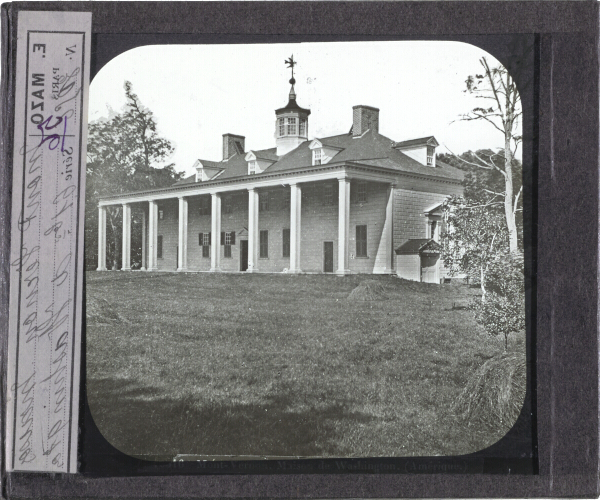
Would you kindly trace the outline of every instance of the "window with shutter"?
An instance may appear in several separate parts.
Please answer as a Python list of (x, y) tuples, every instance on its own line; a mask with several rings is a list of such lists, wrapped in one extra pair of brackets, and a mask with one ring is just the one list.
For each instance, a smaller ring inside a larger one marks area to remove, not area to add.
[(232, 257), (231, 248), (231, 232), (225, 232), (223, 237), (224, 251), (224, 257), (226, 258), (230, 258)]
[(367, 225), (356, 225), (356, 257), (367, 257)]
[(202, 257), (205, 258), (209, 258), (210, 256), (210, 246), (211, 242), (210, 233), (201, 233), (202, 235)]

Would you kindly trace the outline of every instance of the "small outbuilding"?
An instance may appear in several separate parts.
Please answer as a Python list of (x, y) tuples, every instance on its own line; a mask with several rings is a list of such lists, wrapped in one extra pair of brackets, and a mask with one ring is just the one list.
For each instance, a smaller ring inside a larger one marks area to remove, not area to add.
[(440, 283), (441, 276), (440, 269), (440, 258), (442, 246), (433, 239), (409, 239), (401, 245), (395, 250), (396, 256), (397, 273), (398, 277), (414, 281), (418, 281), (432, 283)]

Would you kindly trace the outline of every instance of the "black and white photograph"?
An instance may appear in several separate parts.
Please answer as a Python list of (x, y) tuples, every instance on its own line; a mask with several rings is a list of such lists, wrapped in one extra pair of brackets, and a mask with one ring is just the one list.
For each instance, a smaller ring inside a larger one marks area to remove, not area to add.
[(129, 456), (154, 461), (287, 460), (318, 458), (453, 456), (477, 452), (496, 444), (515, 425), (524, 405), (527, 383), (524, 236), (524, 202), (532, 194), (523, 186), (522, 105), (517, 81), (493, 55), (473, 45), (452, 41), (372, 41), (209, 45), (148, 45), (124, 52), (106, 64), (90, 82), (89, 99), (85, 213), (86, 396), (94, 422), (108, 443)]

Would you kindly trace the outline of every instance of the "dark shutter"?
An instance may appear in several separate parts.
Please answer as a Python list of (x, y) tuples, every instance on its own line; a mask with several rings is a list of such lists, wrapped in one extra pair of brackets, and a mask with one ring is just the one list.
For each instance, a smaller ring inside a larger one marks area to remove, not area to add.
[(235, 245), (235, 233), (233, 230), (231, 233), (231, 245)]
[(367, 257), (367, 225), (356, 225), (356, 257)]
[(224, 245), (225, 243), (225, 232), (221, 232), (221, 245)]
[(199, 246), (203, 246), (203, 233), (199, 233)]
[(259, 256), (261, 258), (268, 258), (268, 230), (262, 230), (261, 229), (260, 234)]
[(211, 245), (212, 243), (211, 238), (211, 234), (209, 231), (208, 236), (208, 245)]
[(282, 244), (282, 251), (283, 249), (282, 256), (285, 257), (290, 257), (290, 229), (283, 229), (282, 234), (283, 239)]
[(157, 238), (157, 258), (162, 258), (163, 256), (163, 237), (162, 235), (158, 235)]

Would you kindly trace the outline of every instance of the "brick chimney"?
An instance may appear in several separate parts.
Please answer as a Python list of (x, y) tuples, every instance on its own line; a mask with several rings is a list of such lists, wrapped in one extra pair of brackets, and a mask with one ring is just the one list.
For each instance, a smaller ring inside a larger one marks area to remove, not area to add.
[(376, 132), (379, 132), (379, 109), (374, 107), (363, 105), (358, 105), (353, 107), (353, 124), (352, 129), (353, 137), (357, 137), (362, 135), (369, 129)]
[(232, 134), (223, 134), (223, 161), (228, 159), (235, 154), (243, 154), (245, 151), (245, 137), (243, 136)]

